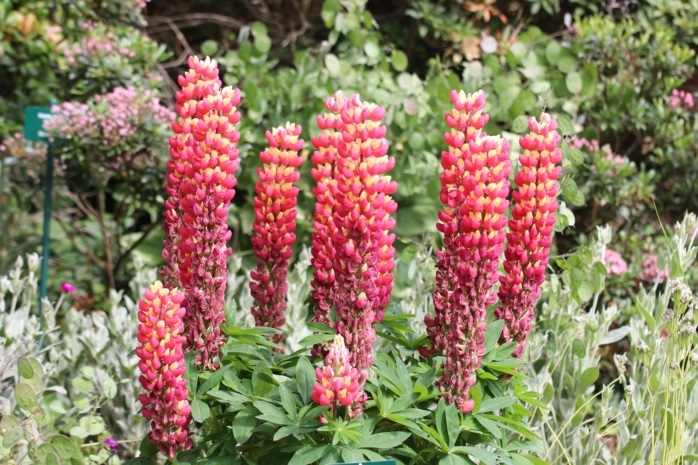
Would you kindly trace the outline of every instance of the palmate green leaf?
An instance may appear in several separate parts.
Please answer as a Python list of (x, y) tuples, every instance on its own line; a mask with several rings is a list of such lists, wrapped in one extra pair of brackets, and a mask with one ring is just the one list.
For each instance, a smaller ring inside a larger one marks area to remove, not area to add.
[(230, 366), (224, 366), (213, 372), (204, 372), (199, 374), (200, 377), (203, 378), (209, 373), (211, 373), (209, 377), (201, 385), (197, 391), (196, 396), (199, 397), (206, 393), (210, 389), (214, 386), (219, 383), (225, 374), (230, 368)]
[(502, 397), (491, 398), (483, 400), (477, 413), (485, 413), (505, 408), (515, 403), (517, 399), (514, 397), (506, 396)]
[(253, 403), (254, 407), (258, 409), (262, 414), (255, 417), (260, 420), (269, 422), (278, 425), (293, 425), (295, 422), (287, 417), (281, 409), (270, 403), (261, 400)]
[(485, 339), (484, 343), (486, 352), (489, 352), (493, 350), (501, 335), (504, 323), (504, 320), (497, 320), (487, 325), (487, 329), (485, 335)]
[(462, 454), (466, 454), (476, 458), (480, 461), (481, 464), (494, 465), (498, 463), (498, 458), (497, 454), (487, 450), (481, 448), (469, 446), (460, 446), (453, 449), (453, 453)]
[(192, 417), (195, 421), (200, 423), (206, 421), (210, 416), (210, 410), (209, 406), (205, 402), (200, 399), (194, 399), (191, 404), (191, 413)]
[(207, 395), (216, 399), (227, 405), (229, 409), (233, 411), (242, 409), (245, 403), (247, 403), (250, 399), (244, 395), (234, 392), (218, 390), (208, 390)]
[(425, 433), (422, 437), (436, 446), (442, 451), (448, 450), (448, 447), (442, 436), (433, 428), (423, 423), (420, 423), (419, 426), (424, 433)]
[(283, 407), (291, 420), (296, 421), (297, 419), (297, 407), (295, 402), (291, 393), (285, 384), (279, 384), (279, 390), (280, 400)]
[(303, 338), (299, 341), (299, 345), (306, 347), (313, 346), (313, 345), (333, 340), (335, 336), (332, 334), (321, 333), (323, 334), (314, 334), (307, 336)]
[(397, 447), (403, 443), (411, 434), (408, 432), (402, 432), (397, 431), (393, 432), (387, 432), (371, 434), (367, 436), (357, 444), (357, 448), (391, 449)]
[(316, 378), (315, 372), (311, 363), (306, 357), (300, 357), (296, 365), (296, 380), (299, 393), (304, 404), (308, 404), (310, 400)]
[(474, 415), (472, 419), (494, 437), (497, 439), (502, 439), (502, 433), (501, 429), (497, 423), (482, 416)]
[(438, 465), (472, 465), (472, 462), (467, 458), (460, 455), (453, 454), (449, 454), (444, 456), (439, 460)]
[(232, 427), (233, 436), (238, 444), (244, 444), (250, 439), (257, 424), (256, 415), (258, 410), (252, 405), (248, 405), (237, 414), (233, 422)]

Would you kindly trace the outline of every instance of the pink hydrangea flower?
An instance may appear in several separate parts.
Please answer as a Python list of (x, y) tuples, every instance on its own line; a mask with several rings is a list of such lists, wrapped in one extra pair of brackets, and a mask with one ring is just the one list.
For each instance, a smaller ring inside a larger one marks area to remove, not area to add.
[(677, 89), (674, 89), (670, 97), (668, 98), (668, 102), (671, 107), (675, 109), (692, 109), (694, 106), (694, 97), (692, 93)]

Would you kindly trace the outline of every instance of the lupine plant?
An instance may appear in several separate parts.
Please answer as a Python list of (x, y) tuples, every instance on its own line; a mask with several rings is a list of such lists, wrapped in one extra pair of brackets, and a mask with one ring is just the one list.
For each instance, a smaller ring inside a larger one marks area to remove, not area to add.
[[(387, 174), (396, 162), (389, 154), (383, 107), (337, 92), (325, 101), (326, 112), (316, 119), (321, 134), (313, 139), (312, 171), (317, 202), (311, 248), (313, 321), (305, 324), (317, 333), (300, 341), (301, 349), (285, 356), (280, 346), (287, 286), (287, 264), (293, 242), (296, 168), (300, 165), (300, 126), (289, 124), (266, 133), (270, 147), (262, 152), (255, 200), (254, 249), (259, 265), (250, 275), (251, 309), (256, 326), (248, 329), (224, 320), (225, 261), (228, 256), (227, 208), (234, 192), (240, 134), (233, 127), (240, 119), (240, 92), (221, 86), (215, 60), (190, 58), (190, 69), (181, 79), (168, 174), (164, 284), (157, 281), (140, 302), (139, 331), (143, 412), (153, 428), (147, 439), (173, 460), (224, 457), (233, 463), (272, 463), (282, 460), (294, 465), (393, 458), (400, 463), (460, 463), (512, 461), (539, 463), (516, 444), (536, 440), (522, 423), (535, 396), (521, 386), (520, 357), (547, 262), (556, 205), (560, 137), (549, 114), (529, 121), (530, 134), (522, 138), (521, 169), (517, 176), (516, 210), (506, 235), (510, 165), (508, 141), (485, 134), (484, 93), (451, 92), (453, 110), (447, 113), (441, 197), (444, 207), (437, 220), (445, 241), (437, 256), (434, 298), (436, 315), (426, 317), (427, 335), (416, 334), (403, 324), (409, 316), (389, 312), (395, 262), (394, 236), (397, 184)], [(496, 322), (487, 318), (487, 308), (498, 299), (493, 286), (501, 279), (502, 310)], [(506, 276), (499, 277), (498, 266), (507, 239)], [(385, 338), (387, 351), (374, 352), (378, 334)], [(188, 436), (190, 416), (202, 434)], [(144, 459), (153, 451), (143, 444)]]

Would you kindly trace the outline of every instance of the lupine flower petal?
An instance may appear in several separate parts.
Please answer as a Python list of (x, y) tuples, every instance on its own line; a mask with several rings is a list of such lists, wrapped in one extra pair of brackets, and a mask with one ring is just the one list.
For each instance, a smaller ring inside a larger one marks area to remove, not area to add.
[(141, 360), (139, 366), (142, 373), (140, 380), (146, 394), (139, 394), (143, 416), (151, 421), (150, 441), (158, 446), (162, 453), (171, 458), (180, 450), (188, 450), (192, 444), (189, 434), (190, 409), (187, 399), (188, 395), (187, 384), (184, 378), (184, 363), (183, 344), (185, 340), (183, 319), (186, 309), (180, 305), (184, 299), (184, 294), (178, 290), (164, 288), (160, 281), (156, 281), (139, 302), (139, 315), (138, 340), (146, 342), (136, 349), (136, 353)]
[(517, 188), (513, 193), (512, 218), (509, 223), (504, 265), (505, 275), (499, 278), (500, 284), (499, 294), (500, 304), (495, 311), (495, 317), (505, 321), (500, 342), (516, 341), (518, 345), (512, 355), (519, 357), (524, 350), (526, 338), (531, 330), (535, 306), (540, 295), (540, 287), (545, 278), (545, 269), (548, 263), (557, 207), (558, 180), (561, 170), (558, 165), (562, 158), (559, 135), (556, 131), (557, 125), (549, 114), (543, 113), (539, 122), (534, 118), (529, 118), (530, 133), (519, 140), (522, 152), (519, 158), (521, 166), (515, 177)]
[(437, 229), (443, 233), (443, 247), (437, 254), (434, 299), (436, 314), (424, 319), (433, 349), (421, 353), (435, 352), (445, 356), (442, 377), (436, 384), (449, 402), (454, 402), (461, 411), (469, 413), (475, 404), (468, 394), (475, 382), (475, 370), (481, 365), (484, 352), (484, 341), (486, 309), (497, 298), (491, 291), (497, 279), (497, 267), (504, 240), (508, 201), (510, 164), (508, 154), (509, 147), (506, 141), (498, 137), (487, 136), (482, 129), (490, 117), (484, 111), (484, 93), (480, 91), (474, 94), (453, 91), (450, 96), (455, 108), (444, 117), (451, 129), (443, 138), (450, 148), (442, 153), (442, 167), (440, 200), (445, 206), (438, 216)]
[[(295, 220), (298, 188), (294, 186), (300, 175), (297, 169), (303, 161), (297, 152), (303, 147), (303, 140), (299, 138), (302, 130), (301, 126), (288, 123), (285, 128), (276, 128), (265, 134), (270, 146), (259, 155), (263, 165), (258, 171), (259, 180), (255, 186), (254, 210), (256, 215), (253, 224), (254, 235), (252, 239), (253, 250), (258, 260), (257, 269), (251, 273), (250, 289), (256, 305), (250, 310), (257, 325), (279, 328), (285, 323), (284, 312), (286, 308), (287, 276), (289, 261), (292, 254), (292, 245), (295, 241)], [(284, 335), (279, 333), (273, 337), (274, 342), (281, 343)]]

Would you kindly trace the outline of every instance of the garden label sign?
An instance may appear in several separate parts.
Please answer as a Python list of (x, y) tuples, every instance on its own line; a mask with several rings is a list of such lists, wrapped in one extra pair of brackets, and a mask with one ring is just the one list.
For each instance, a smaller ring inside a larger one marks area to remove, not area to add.
[[(44, 211), (42, 256), (42, 268), (40, 286), (40, 294), (38, 312), (40, 318), (42, 314), (42, 301), (47, 296), (50, 224), (52, 201), (53, 156), (53, 150), (52, 145), (48, 138), (48, 134), (43, 129), (43, 121), (51, 116), (51, 107), (25, 106), (24, 121), (24, 136), (25, 140), (33, 142), (48, 142), (47, 158), (46, 163), (46, 177)], [(51, 101), (52, 105), (58, 102)]]
[(43, 121), (51, 116), (51, 111), (50, 107), (29, 106), (25, 108), (24, 121), (24, 138), (28, 141), (37, 142), (35, 141), (48, 142), (48, 134), (43, 129)]

